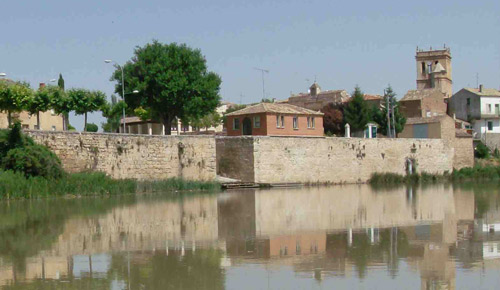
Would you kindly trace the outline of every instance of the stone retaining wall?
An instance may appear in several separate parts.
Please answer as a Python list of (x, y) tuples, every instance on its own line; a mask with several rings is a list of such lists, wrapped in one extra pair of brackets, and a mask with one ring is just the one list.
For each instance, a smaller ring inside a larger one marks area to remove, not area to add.
[(152, 180), (179, 177), (191, 180), (214, 180), (216, 175), (215, 141), (213, 137), (205, 136), (163, 136), (93, 133), (65, 132), (35, 131), (27, 131), (26, 133), (39, 143), (47, 146), (57, 154), (61, 160), (64, 168), (67, 172), (100, 171), (105, 173), (114, 178), (120, 179), (129, 178), (144, 180)]
[[(455, 163), (461, 166), (472, 166), (473, 158), (464, 158), (455, 162), (455, 148), (449, 146), (449, 142), (442, 139), (381, 139), (344, 138), (266, 137), (233, 137), (231, 138), (222, 138), (217, 141), (218, 153), (228, 154), (230, 147), (231, 153), (223, 158), (218, 157), (218, 174), (244, 181), (262, 183), (323, 183), (327, 182), (336, 183), (351, 183), (366, 182), (374, 172), (406, 174), (406, 160), (411, 159), (417, 163), (417, 172), (424, 172), (441, 174), (452, 171)], [(470, 142), (472, 148), (472, 141), (470, 138), (461, 145), (468, 150), (466, 142)]]

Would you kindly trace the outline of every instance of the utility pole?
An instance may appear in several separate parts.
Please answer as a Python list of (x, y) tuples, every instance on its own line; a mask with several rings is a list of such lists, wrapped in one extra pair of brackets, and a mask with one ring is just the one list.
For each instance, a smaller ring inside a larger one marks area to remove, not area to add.
[(396, 127), (395, 119), (395, 115), (394, 102), (395, 104), (394, 100), (394, 96), (392, 94), (391, 98), (391, 102), (392, 112), (393, 130), (393, 136), (391, 137), (396, 138), (396, 130), (395, 125)]
[(390, 105), (389, 107), (390, 102), (389, 101), (389, 97), (387, 95), (386, 90), (384, 90), (384, 96), (386, 101), (387, 119), (387, 137), (390, 138), (391, 138), (392, 133), (391, 128), (390, 109)]
[(261, 71), (262, 76), (262, 80), (263, 94), (263, 99), (267, 98), (265, 96), (265, 84), (264, 75), (265, 73), (269, 73), (269, 70), (261, 68), (256, 68), (256, 67), (253, 69), (260, 71)]

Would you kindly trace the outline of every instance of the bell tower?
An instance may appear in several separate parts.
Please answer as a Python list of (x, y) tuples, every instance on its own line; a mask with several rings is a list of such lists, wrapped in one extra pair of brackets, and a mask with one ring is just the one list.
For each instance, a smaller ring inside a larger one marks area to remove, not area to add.
[(435, 88), (440, 90), (448, 98), (452, 96), (452, 76), (451, 55), (450, 48), (443, 47), (443, 49), (433, 50), (432, 47), (427, 51), (417, 48), (416, 55), (417, 77), (417, 90), (424, 89)]

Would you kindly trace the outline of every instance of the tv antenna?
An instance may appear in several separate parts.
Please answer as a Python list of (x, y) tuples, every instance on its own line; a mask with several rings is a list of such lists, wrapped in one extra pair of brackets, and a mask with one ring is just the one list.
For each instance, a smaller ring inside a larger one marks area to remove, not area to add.
[(262, 77), (263, 94), (263, 99), (267, 98), (265, 96), (265, 82), (264, 75), (265, 73), (269, 73), (269, 70), (261, 68), (254, 67), (255, 70), (261, 71)]

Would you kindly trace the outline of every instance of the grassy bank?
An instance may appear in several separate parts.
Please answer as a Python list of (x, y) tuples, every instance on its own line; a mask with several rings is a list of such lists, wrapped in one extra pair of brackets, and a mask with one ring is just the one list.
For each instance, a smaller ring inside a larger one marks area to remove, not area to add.
[(371, 176), (369, 183), (373, 185), (383, 185), (412, 184), (421, 183), (444, 182), (453, 182), (477, 180), (496, 180), (500, 179), (500, 166), (476, 166), (469, 168), (464, 168), (459, 170), (455, 170), (450, 174), (432, 174), (424, 173), (408, 175), (403, 175), (391, 173), (376, 173)]
[(67, 174), (60, 178), (56, 179), (47, 179), (43, 177), (27, 177), (23, 174), (11, 171), (0, 171), (0, 199), (25, 198), (36, 198), (43, 197), (72, 195), (79, 196), (128, 194), (158, 192), (191, 191), (197, 190), (210, 191), (215, 191), (220, 190), (220, 184), (213, 182), (207, 182), (191, 181), (175, 178), (157, 181), (138, 181), (130, 179), (120, 180), (116, 180), (109, 177), (102, 173), (92, 172), (85, 173)]

